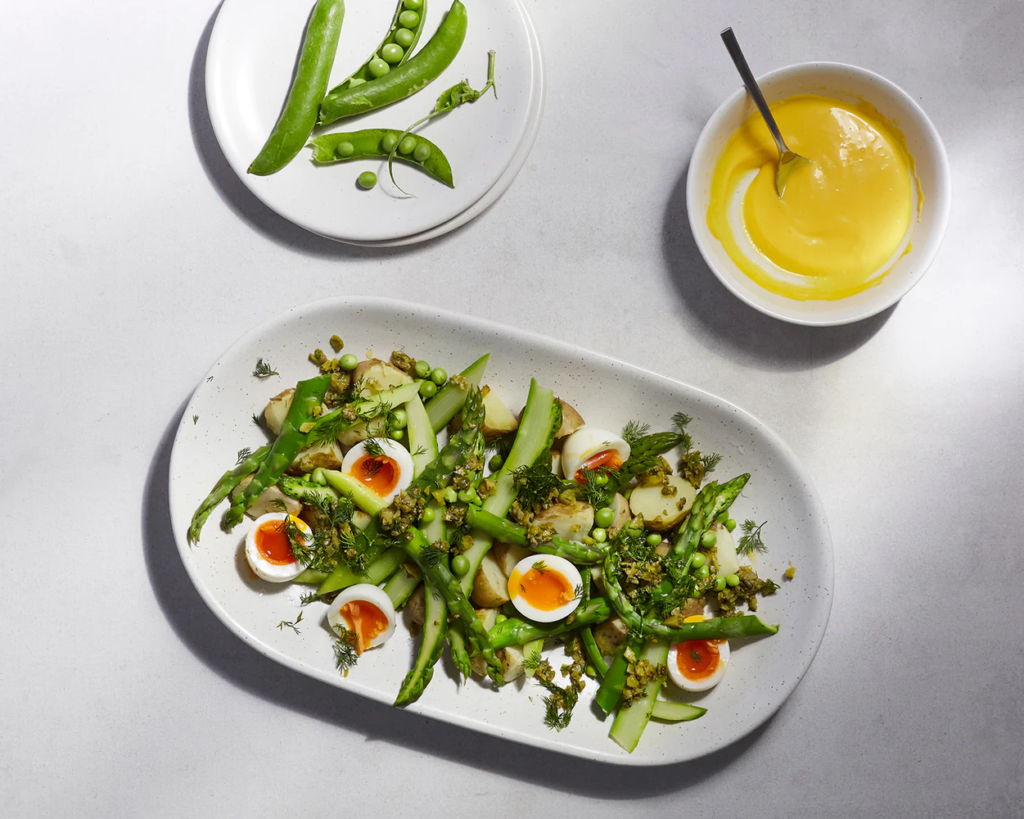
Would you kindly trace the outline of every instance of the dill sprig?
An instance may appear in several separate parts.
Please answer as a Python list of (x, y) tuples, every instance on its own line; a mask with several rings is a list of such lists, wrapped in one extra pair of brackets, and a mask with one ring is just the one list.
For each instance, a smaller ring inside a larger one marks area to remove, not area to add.
[(253, 371), (253, 375), (258, 378), (265, 378), (279, 374), (272, 366), (261, 357), (258, 360)]
[(513, 471), (513, 478), (518, 490), (518, 499), (523, 509), (530, 509), (543, 503), (559, 488), (561, 481), (552, 473), (550, 465), (541, 464), (530, 466), (523, 466)]
[(737, 545), (737, 553), (741, 555), (748, 555), (752, 552), (766, 553), (767, 548), (762, 539), (761, 530), (768, 521), (762, 522), (759, 526), (754, 520), (748, 519), (742, 524), (741, 529), (743, 533)]
[(651, 426), (647, 423), (642, 423), (634, 420), (627, 423), (622, 430), (622, 439), (632, 448), (644, 437), (650, 432)]
[(196, 424), (197, 424), (199, 416), (197, 415), (193, 415), (192, 418), (194, 426)]
[(423, 549), (420, 558), (426, 566), (432, 568), (440, 565), (442, 561), (447, 560), (449, 553), (432, 544)]
[(712, 454), (701, 456), (700, 459), (704, 469), (704, 474), (706, 475), (712, 472), (721, 460), (721, 455), (717, 453), (712, 453)]
[(597, 510), (608, 505), (613, 494), (610, 480), (606, 480), (603, 486), (597, 482), (598, 474), (610, 474), (608, 470), (601, 468), (597, 470), (585, 468), (581, 471), (585, 482), (577, 488), (583, 495), (586, 501)]
[(692, 417), (682, 412), (678, 412), (672, 416), (672, 422), (681, 437), (681, 443), (685, 450), (688, 451), (692, 448), (692, 438), (686, 430), (686, 426), (692, 421)]
[(254, 412), (251, 416), (252, 420), (255, 425), (261, 427), (262, 429), (262, 426), (257, 415)]
[(333, 648), (335, 659), (335, 666), (343, 676), (347, 676), (349, 670), (357, 664), (358, 654), (356, 650), (357, 642), (357, 636), (350, 630), (343, 628), (336, 630), (333, 640)]
[(301, 633), (297, 625), (302, 621), (303, 617), (302, 611), (300, 611), (297, 617), (292, 621), (286, 621), (282, 620), (277, 626), (278, 629), (283, 631), (285, 627), (292, 629), (297, 634)]
[(247, 447), (244, 447), (237, 452), (236, 466), (240, 464), (251, 456), (252, 452), (251, 448)]

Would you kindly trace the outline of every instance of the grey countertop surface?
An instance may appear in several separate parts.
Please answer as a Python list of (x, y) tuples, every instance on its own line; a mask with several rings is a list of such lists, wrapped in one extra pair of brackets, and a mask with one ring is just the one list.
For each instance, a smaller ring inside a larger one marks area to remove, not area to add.
[[(228, 167), (212, 133), (202, 82), (214, 3), (57, 2), (8, 8), (0, 32), (0, 204), (0, 279), (3, 285), (0, 479), (5, 587), (0, 596), (0, 813), (9, 816), (377, 816), (417, 810), (431, 815), (866, 816), (1024, 816), (1024, 644), (1021, 634), (1024, 509), (1024, 240), (1024, 60), (1024, 2), (822, 2), (526, 2), (544, 45), (548, 87), (541, 133), (519, 178), (493, 207), (465, 227), (424, 245), (392, 250), (351, 248), (304, 232), (254, 200)], [(367, 702), (280, 667), (237, 640), (207, 609), (183, 570), (169, 527), (168, 466), (175, 431), (189, 396), (209, 366), (242, 333), (297, 303), (341, 294), (377, 294), (440, 306), (567, 340), (701, 387), (752, 411), (787, 440), (817, 484), (834, 540), (836, 584), (831, 622), (811, 671), (777, 714), (748, 737), (701, 761), (658, 769), (619, 769), (533, 750)], [(955, 199), (945, 243), (927, 276), (897, 306), (857, 325), (819, 329), (786, 325), (751, 311), (720, 286), (700, 259), (687, 224), (684, 193), (688, 158), (704, 121), (739, 82), (717, 35), (732, 24), (757, 71), (817, 59), (870, 67), (908, 90), (938, 126), (950, 155)]]

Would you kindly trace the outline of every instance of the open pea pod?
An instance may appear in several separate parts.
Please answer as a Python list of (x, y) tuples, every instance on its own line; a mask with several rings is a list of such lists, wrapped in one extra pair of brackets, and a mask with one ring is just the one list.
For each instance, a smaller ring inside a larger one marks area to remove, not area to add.
[(331, 133), (315, 137), (307, 144), (313, 151), (313, 162), (319, 164), (332, 164), (359, 159), (386, 159), (397, 144), (398, 148), (394, 158), (399, 161), (419, 168), (437, 180), (450, 187), (454, 188), (451, 166), (443, 152), (433, 143), (418, 135), (413, 136), (407, 135), (398, 142), (403, 132), (395, 129), (367, 129), (362, 131)]
[(427, 11), (427, 0), (399, 0), (393, 20), (386, 36), (372, 54), (355, 72), (332, 88), (328, 93), (334, 93), (360, 85), (388, 73), (392, 69), (401, 65), (408, 60), (416, 46), (423, 30)]

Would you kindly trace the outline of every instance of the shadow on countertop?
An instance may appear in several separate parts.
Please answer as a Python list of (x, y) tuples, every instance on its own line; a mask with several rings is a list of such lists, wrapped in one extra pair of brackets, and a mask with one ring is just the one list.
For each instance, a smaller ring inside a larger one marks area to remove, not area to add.
[(194, 146), (205, 174), (226, 205), (253, 228), (273, 241), (305, 255), (333, 259), (393, 258), (424, 246), (443, 242), (459, 230), (413, 245), (401, 247), (365, 247), (332, 240), (311, 232), (284, 218), (268, 207), (245, 186), (231, 167), (218, 142), (212, 124), (206, 94), (207, 53), (213, 28), (222, 6), (220, 2), (204, 28), (194, 53), (189, 75), (188, 102), (189, 123)]
[(733, 359), (762, 369), (788, 371), (809, 369), (841, 359), (868, 341), (888, 320), (896, 309), (895, 305), (870, 318), (847, 325), (819, 327), (791, 324), (760, 313), (729, 292), (708, 267), (699, 250), (689, 224), (686, 199), (688, 166), (674, 186), (665, 210), (662, 228), (662, 250), (671, 282), (677, 293), (682, 311), (693, 319), (716, 351)]
[[(277, 663), (249, 647), (226, 628), (205, 604), (186, 573), (172, 534), (168, 494), (170, 457), (175, 434), (185, 407), (184, 403), (163, 435), (146, 479), (142, 513), (144, 552), (148, 576), (158, 604), (182, 642), (215, 673), (247, 694), (281, 705), (301, 714), (362, 734), (366, 741), (381, 741), (514, 779), (592, 798), (613, 799), (637, 799), (680, 791), (726, 769), (758, 740), (768, 723), (723, 750), (693, 762), (648, 768), (628, 768), (571, 757), (482, 734), (373, 701), (307, 677)], [(437, 679), (437, 684), (449, 684), (448, 679)]]

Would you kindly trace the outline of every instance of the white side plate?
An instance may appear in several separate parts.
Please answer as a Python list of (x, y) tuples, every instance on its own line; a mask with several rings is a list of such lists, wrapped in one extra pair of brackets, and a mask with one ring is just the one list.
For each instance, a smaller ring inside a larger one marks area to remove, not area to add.
[[(590, 707), (596, 684), (586, 686), (570, 727), (557, 734), (543, 725), (542, 689), (533, 681), (519, 680), (497, 691), (475, 681), (458, 688), (441, 662), (428, 689), (411, 710), (480, 731), (580, 757), (622, 764), (655, 765), (694, 759), (728, 745), (760, 725), (780, 707), (807, 670), (822, 640), (831, 608), (833, 569), (830, 536), (822, 507), (809, 480), (786, 445), (757, 419), (731, 404), (698, 389), (571, 345), (460, 315), (385, 299), (351, 298), (322, 301), (294, 309), (245, 335), (221, 357), (195, 392), (176, 435), (170, 466), (170, 506), (174, 532), (185, 567), (205, 602), (232, 631), (256, 649), (296, 671), (383, 702), (392, 702), (411, 663), (416, 643), (402, 627), (386, 645), (364, 655), (345, 679), (335, 669), (321, 603), (307, 606), (300, 635), (276, 626), (297, 616), (302, 588), (274, 586), (252, 578), (239, 549), (250, 521), (228, 536), (218, 528), (223, 506), (209, 518), (198, 545), (190, 548), (185, 538), (191, 514), (242, 447), (258, 447), (267, 441), (250, 416), (261, 413), (269, 397), (315, 372), (306, 356), (336, 333), (360, 356), (370, 347), (383, 358), (399, 347), (454, 374), (488, 350), (492, 354), (484, 380), (515, 410), (523, 404), (532, 376), (577, 408), (588, 422), (615, 430), (633, 418), (666, 430), (674, 413), (682, 411), (694, 417), (689, 429), (701, 451), (723, 454), (715, 475), (724, 479), (746, 471), (753, 477), (733, 508), (735, 518), (769, 522), (764, 530), (770, 552), (759, 557), (758, 572), (781, 583), (780, 592), (761, 601), (759, 613), (764, 621), (782, 625), (774, 636), (734, 644), (726, 680), (698, 701), (709, 713), (696, 721), (675, 725), (650, 724), (633, 755), (626, 754), (607, 735), (612, 720), (600, 721)], [(261, 381), (251, 374), (261, 356), (281, 374)], [(791, 562), (798, 569), (792, 582), (780, 578)]]
[[(415, 169), (395, 162), (395, 176), (401, 186), (415, 196), (406, 197), (389, 182), (386, 162), (368, 160), (314, 168), (306, 148), (282, 170), (267, 177), (252, 176), (246, 171), (272, 130), (288, 92), (296, 57), (311, 6), (308, 2), (269, 0), (224, 0), (209, 41), (206, 78), (207, 99), (213, 129), (230, 166), (249, 189), (275, 212), (311, 231), (333, 239), (357, 244), (388, 245), (423, 241), (460, 226), (494, 202), (510, 184), (525, 161), (537, 133), (542, 110), (543, 79), (540, 49), (535, 29), (519, 0), (494, 0), (470, 6), (467, 38), (454, 62), (434, 83), (410, 98), (369, 114), (332, 124), (325, 131), (349, 131), (375, 127), (403, 129), (430, 112), (439, 93), (465, 78), (477, 89), (486, 81), (487, 51), (496, 50), (497, 100), (491, 94), (427, 124), (421, 132), (443, 150), (452, 164), (455, 189), (450, 189)], [(396, 3), (348, 3), (330, 85), (346, 78), (371, 54), (390, 25)], [(433, 35), (450, 5), (450, 0), (428, 0), (427, 22), (418, 49)], [(355, 178), (364, 170), (374, 170), (380, 182), (371, 192), (358, 189)]]

